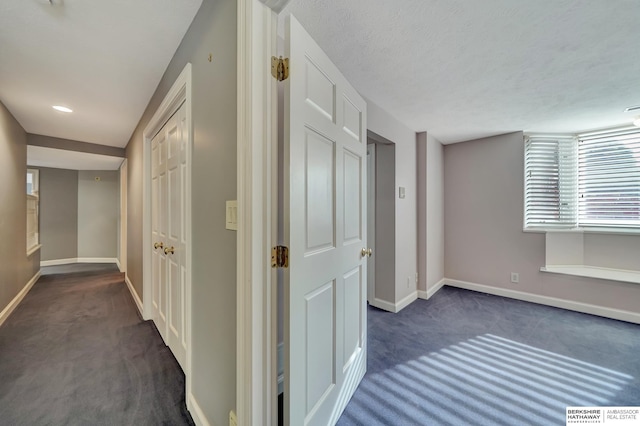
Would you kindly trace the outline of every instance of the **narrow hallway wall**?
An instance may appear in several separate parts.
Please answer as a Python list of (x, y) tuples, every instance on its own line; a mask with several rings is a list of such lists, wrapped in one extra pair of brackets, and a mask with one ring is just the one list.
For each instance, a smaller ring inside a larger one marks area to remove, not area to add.
[(40, 250), (27, 257), (26, 243), (26, 132), (4, 105), (0, 101), (0, 235), (3, 241), (8, 243), (0, 244), (0, 313), (4, 310), (25, 286), (39, 272)]
[(229, 423), (229, 411), (236, 408), (236, 232), (225, 229), (225, 201), (237, 199), (237, 126), (237, 2), (233, 0), (205, 0), (165, 72), (126, 148), (128, 167), (127, 275), (139, 296), (143, 299), (143, 198), (144, 168), (143, 131), (167, 93), (187, 63), (192, 63), (192, 117), (193, 121), (192, 202), (192, 357), (191, 370), (193, 374), (189, 398), (192, 403), (197, 403), (203, 415), (210, 424), (221, 425)]

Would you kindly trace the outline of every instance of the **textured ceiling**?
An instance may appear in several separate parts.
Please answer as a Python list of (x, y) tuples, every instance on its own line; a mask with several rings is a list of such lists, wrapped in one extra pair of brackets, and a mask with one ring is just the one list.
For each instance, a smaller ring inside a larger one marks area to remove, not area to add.
[(445, 144), (521, 130), (533, 132), (570, 132), (629, 124), (634, 115), (622, 112), (626, 107), (640, 104), (640, 2), (628, 0), (399, 0), (291, 0), (281, 16), (292, 12), (362, 94), (416, 131), (428, 131)]
[[(92, 143), (121, 147), (125, 146), (166, 68), (203, 0), (51, 0), (1, 0), (0, 6), (0, 98), (28, 133), (39, 134)], [(51, 105), (65, 105), (75, 110), (71, 115), (52, 110)]]

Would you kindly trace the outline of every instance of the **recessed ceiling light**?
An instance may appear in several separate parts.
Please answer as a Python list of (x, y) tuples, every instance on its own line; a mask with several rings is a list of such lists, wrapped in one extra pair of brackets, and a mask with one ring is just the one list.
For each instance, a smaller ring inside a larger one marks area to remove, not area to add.
[(630, 112), (640, 110), (640, 105), (635, 105), (637, 106), (632, 106), (628, 107), (623, 111), (625, 112)]
[(63, 106), (56, 105), (52, 107), (54, 108), (52, 109), (56, 109), (55, 110), (67, 113), (69, 113), (73, 112), (71, 109)]

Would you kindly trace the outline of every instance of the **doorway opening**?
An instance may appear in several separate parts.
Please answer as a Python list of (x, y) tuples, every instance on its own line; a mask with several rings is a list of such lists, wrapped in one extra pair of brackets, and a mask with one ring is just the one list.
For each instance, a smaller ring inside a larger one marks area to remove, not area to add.
[(369, 245), (373, 250), (373, 256), (369, 258), (367, 286), (367, 300), (370, 305), (385, 310), (389, 310), (388, 305), (395, 300), (395, 283), (396, 199), (396, 147), (394, 143), (368, 129), (367, 133), (368, 181), (368, 197), (367, 204), (368, 216), (367, 229)]

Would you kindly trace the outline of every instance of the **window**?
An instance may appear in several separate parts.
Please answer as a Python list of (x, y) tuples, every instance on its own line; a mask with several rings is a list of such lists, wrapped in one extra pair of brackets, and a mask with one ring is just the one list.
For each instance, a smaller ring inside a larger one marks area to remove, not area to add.
[(27, 253), (31, 253), (37, 249), (39, 245), (39, 171), (35, 169), (27, 169), (26, 180), (27, 206)]
[(640, 129), (635, 127), (612, 131), (580, 134), (575, 137), (554, 137), (532, 136), (525, 140), (525, 202), (524, 217), (525, 229), (617, 228), (640, 228)]

